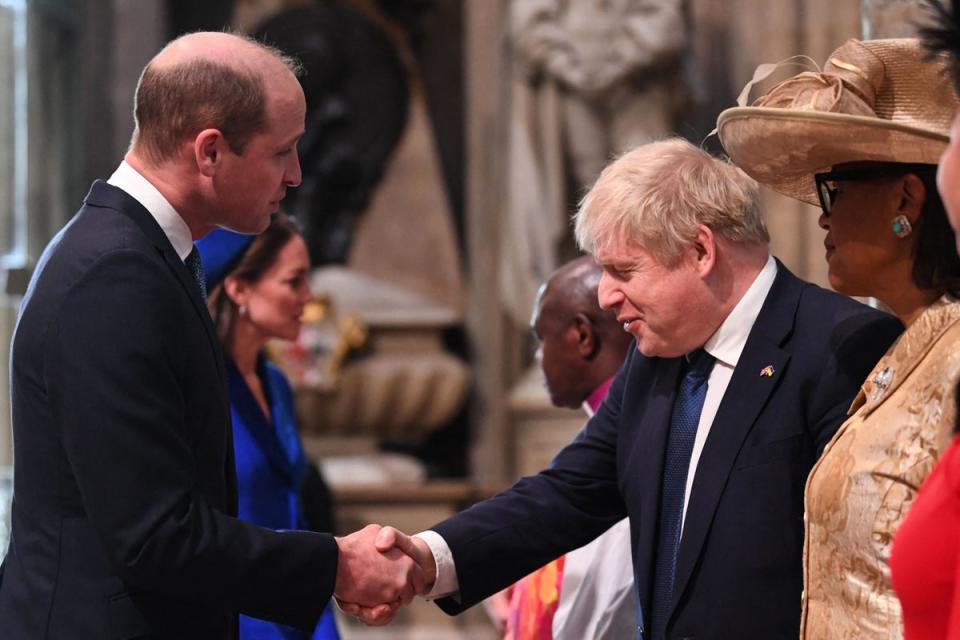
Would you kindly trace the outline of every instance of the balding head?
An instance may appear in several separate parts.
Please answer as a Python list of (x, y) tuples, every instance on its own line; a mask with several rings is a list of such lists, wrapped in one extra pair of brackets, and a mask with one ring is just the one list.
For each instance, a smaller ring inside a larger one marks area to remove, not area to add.
[(600, 309), (598, 301), (598, 289), (603, 270), (594, 259), (588, 255), (574, 260), (561, 267), (550, 277), (541, 294), (537, 307), (539, 313), (544, 313), (560, 322), (568, 321), (580, 313), (589, 319), (595, 330), (612, 341), (619, 341), (625, 344), (631, 339), (624, 332), (614, 313)]
[(532, 327), (541, 342), (539, 356), (552, 402), (558, 406), (577, 407), (599, 386), (617, 371), (632, 341), (632, 337), (624, 331), (612, 312), (602, 310), (598, 303), (598, 288), (602, 271), (591, 257), (582, 257), (563, 266), (555, 272), (541, 290), (532, 319)]
[(268, 66), (283, 66), (282, 55), (243, 35), (220, 32), (196, 32), (184, 35), (168, 43), (153, 59), (148, 65), (159, 69), (200, 59), (220, 64), (239, 71)]
[(596, 317), (600, 311), (597, 300), (597, 289), (602, 272), (598, 264), (591, 258), (586, 256), (577, 259), (563, 266), (554, 273), (548, 281), (542, 297), (542, 305), (549, 303), (555, 313), (569, 315), (573, 315), (577, 313), (586, 313)]
[(294, 82), (299, 68), (296, 62), (273, 49), (243, 36), (217, 32), (199, 32), (183, 36), (169, 43), (144, 69), (137, 87), (135, 102), (135, 129), (131, 148), (147, 165), (160, 166), (174, 158), (183, 143), (205, 129), (218, 129), (236, 153), (241, 154), (250, 138), (267, 126), (267, 97), (278, 83)]

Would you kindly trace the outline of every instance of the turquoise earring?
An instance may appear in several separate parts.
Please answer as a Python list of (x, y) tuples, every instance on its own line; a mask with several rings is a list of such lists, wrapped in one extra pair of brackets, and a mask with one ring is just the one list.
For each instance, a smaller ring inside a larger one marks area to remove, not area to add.
[(908, 236), (912, 233), (912, 226), (909, 220), (906, 216), (901, 214), (895, 217), (892, 222), (892, 230), (895, 235), (900, 238), (904, 238)]

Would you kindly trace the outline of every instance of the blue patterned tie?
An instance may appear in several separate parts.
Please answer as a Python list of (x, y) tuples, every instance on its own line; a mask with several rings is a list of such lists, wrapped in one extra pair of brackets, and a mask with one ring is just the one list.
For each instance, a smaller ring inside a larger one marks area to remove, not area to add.
[(201, 258), (198, 250), (195, 246), (185, 259), (184, 263), (195, 280), (202, 298), (205, 303), (207, 299), (206, 282), (206, 278)]
[(680, 383), (672, 412), (664, 463), (660, 518), (655, 565), (653, 598), (650, 623), (653, 640), (664, 640), (666, 633), (666, 625), (673, 594), (688, 469), (694, 441), (708, 385), (708, 379), (715, 359), (700, 348), (686, 357), (687, 363), (686, 372)]

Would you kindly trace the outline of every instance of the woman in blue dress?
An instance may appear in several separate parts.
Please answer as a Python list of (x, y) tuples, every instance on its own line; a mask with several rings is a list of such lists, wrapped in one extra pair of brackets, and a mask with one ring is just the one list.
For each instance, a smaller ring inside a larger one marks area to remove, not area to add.
[[(291, 220), (279, 214), (260, 236), (246, 236), (218, 229), (197, 243), (206, 273), (209, 309), (226, 356), (236, 459), (240, 518), (271, 529), (309, 529), (304, 517), (302, 486), (309, 470), (296, 426), (293, 396), (287, 378), (262, 354), (265, 343), (272, 338), (292, 340), (298, 336), (303, 308), (311, 297), (308, 284), (309, 260), (305, 242)], [(240, 640), (335, 640), (339, 638), (330, 606), (312, 632), (246, 616), (240, 616)]]

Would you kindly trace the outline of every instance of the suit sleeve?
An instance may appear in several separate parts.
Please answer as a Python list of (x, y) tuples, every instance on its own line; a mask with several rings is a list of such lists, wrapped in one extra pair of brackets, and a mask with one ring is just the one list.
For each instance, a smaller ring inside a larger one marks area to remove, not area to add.
[(454, 614), (470, 607), (555, 558), (592, 540), (626, 515), (617, 482), (617, 435), (622, 395), (625, 391), (626, 366), (618, 375), (598, 413), (590, 420), (572, 442), (561, 451), (546, 470), (520, 480), (511, 488), (431, 528), (444, 538), (453, 555), (460, 590), (457, 598), (446, 598), (436, 601), (444, 611)]
[(902, 325), (894, 316), (865, 308), (834, 324), (830, 335), (824, 336), (825, 364), (823, 375), (819, 376), (816, 390), (812, 395), (811, 417), (812, 433), (816, 447), (816, 454), (818, 458), (841, 424), (846, 420), (849, 407), (869, 374), (891, 344), (903, 330)]
[(50, 399), (61, 431), (63, 448), (87, 513), (116, 569), (128, 587), (211, 604), (301, 627), (313, 627), (332, 593), (338, 556), (337, 545), (331, 536), (301, 532), (273, 532), (225, 515), (208, 504), (196, 488), (196, 434), (191, 433), (182, 387), (190, 378), (183, 370), (183, 318), (176, 313), (182, 295), (163, 264), (135, 251), (120, 251), (103, 256), (70, 291), (56, 320), (48, 327), (45, 364)]

